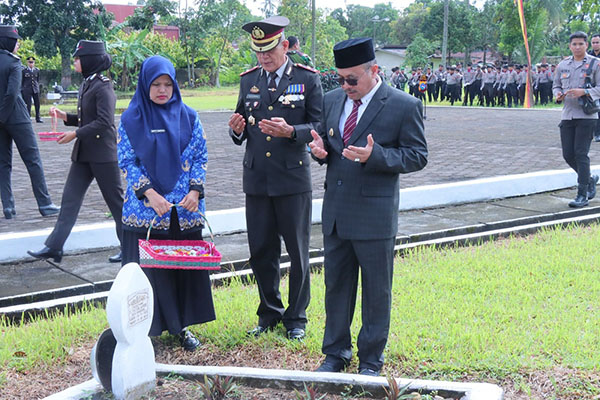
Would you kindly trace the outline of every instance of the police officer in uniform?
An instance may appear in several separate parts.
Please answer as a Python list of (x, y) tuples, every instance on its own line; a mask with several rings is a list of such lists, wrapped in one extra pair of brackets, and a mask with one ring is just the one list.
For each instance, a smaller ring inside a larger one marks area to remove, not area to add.
[[(563, 157), (567, 163), (577, 174), (578, 189), (576, 198), (568, 205), (573, 208), (588, 206), (588, 200), (595, 197), (598, 176), (590, 176), (590, 160), (588, 154), (595, 126), (598, 118), (598, 114), (585, 114), (579, 101), (582, 96), (590, 96), (595, 100), (600, 98), (600, 60), (586, 54), (587, 46), (587, 35), (583, 31), (570, 34), (569, 47), (573, 55), (561, 61), (557, 67), (553, 80), (553, 93), (557, 102), (563, 102), (563, 108), (561, 120), (559, 124)], [(586, 75), (590, 77), (592, 88), (584, 88), (585, 79)]]
[(52, 202), (47, 187), (39, 151), (25, 103), (20, 95), (22, 72), (22, 64), (16, 53), (18, 49), (18, 42), (19, 36), (15, 27), (7, 25), (0, 25), (0, 91), (1, 95), (0, 100), (0, 196), (2, 201), (4, 217), (9, 220), (16, 216), (15, 200), (12, 192), (11, 181), (13, 140), (16, 146), (29, 174), (35, 198), (42, 216), (56, 215), (60, 211)]
[[(588, 53), (590, 55), (600, 59), (600, 32), (592, 35), (590, 40), (591, 42), (591, 48)], [(594, 142), (600, 142), (600, 112), (599, 117), (594, 133)]]
[[(28, 251), (29, 254), (39, 259), (53, 258), (55, 262), (60, 262), (63, 254), (63, 246), (75, 223), (86, 192), (95, 178), (115, 222), (117, 237), (121, 239), (123, 195), (122, 183), (117, 160), (117, 138), (114, 120), (116, 97), (111, 80), (99, 73), (110, 68), (112, 60), (105, 50), (104, 42), (81, 40), (73, 56), (75, 70), (83, 74), (84, 79), (79, 89), (77, 114), (67, 113), (52, 107), (50, 113), (65, 121), (65, 125), (79, 127), (74, 131), (66, 132), (59, 137), (58, 144), (66, 144), (76, 139), (71, 157), (72, 162), (64, 188), (60, 211), (56, 225), (45, 242), (45, 247), (38, 252)], [(122, 262), (120, 253), (108, 259), (112, 262)]]
[(39, 95), (40, 91), (39, 84), (39, 77), (40, 73), (39, 69), (35, 67), (35, 58), (31, 56), (27, 58), (27, 67), (24, 68), (22, 74), (22, 87), (21, 92), (29, 113), (31, 115), (32, 98), (35, 107), (36, 117), (36, 122), (41, 123), (43, 122), (40, 116), (40, 100)]
[[(263, 20), (246, 24), (242, 28), (251, 34), (251, 47), (255, 51), (260, 65), (242, 73), (239, 97), (235, 112), (229, 120), (230, 134), (235, 144), (247, 143), (243, 164), (243, 189), (246, 195), (246, 216), (251, 266), (258, 284), (260, 303), (257, 311), (258, 325), (247, 333), (251, 336), (257, 336), (283, 322), (289, 339), (300, 340), (305, 337), (306, 311), (310, 298), (309, 249), (312, 191), (309, 154), (306, 145), (312, 140), (311, 129), (318, 130), (323, 96), (317, 71), (301, 64), (294, 64), (286, 55), (289, 43), (284, 36), (284, 27), (290, 23), (286, 17), (274, 16)], [(291, 261), (289, 280), (289, 306), (284, 308), (279, 289), (280, 271), (281, 237), (284, 241)]]
[(294, 36), (289, 36), (288, 39), (289, 44), (289, 48), (287, 54), (288, 58), (294, 63), (302, 64), (310, 67), (314, 67), (313, 63), (310, 57), (306, 54), (300, 51), (300, 48), (298, 38)]

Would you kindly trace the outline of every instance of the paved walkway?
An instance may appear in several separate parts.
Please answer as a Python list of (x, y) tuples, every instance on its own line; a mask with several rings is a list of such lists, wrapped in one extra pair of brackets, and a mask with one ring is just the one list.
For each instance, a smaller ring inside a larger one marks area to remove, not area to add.
[[(445, 107), (428, 107), (425, 125), (429, 149), (429, 163), (424, 170), (401, 178), (401, 188), (460, 181), (472, 179), (546, 170), (568, 168), (562, 159), (557, 126), (561, 116), (559, 110), (532, 110), (516, 109)], [(234, 145), (227, 133), (227, 122), (230, 112), (205, 112), (200, 114), (208, 139), (209, 158), (206, 191), (207, 210), (214, 210), (243, 207), (244, 197), (241, 186), (242, 162), (244, 147)], [(54, 226), (55, 218), (41, 218), (32, 194), (28, 175), (15, 149), (13, 172), (13, 188), (16, 200), (17, 216), (14, 220), (0, 219), (0, 233), (35, 230)], [(71, 144), (59, 145), (54, 142), (39, 142), (50, 192), (55, 203), (59, 204), (70, 161)], [(93, 183), (85, 199), (78, 223), (88, 223), (106, 220), (108, 210), (95, 183)], [(314, 198), (322, 198), (325, 168), (313, 163), (312, 167)], [(593, 143), (590, 155), (593, 164), (600, 159), (600, 145)], [(46, 123), (33, 125), (36, 131), (46, 131), (50, 129), (49, 118), (45, 118)]]

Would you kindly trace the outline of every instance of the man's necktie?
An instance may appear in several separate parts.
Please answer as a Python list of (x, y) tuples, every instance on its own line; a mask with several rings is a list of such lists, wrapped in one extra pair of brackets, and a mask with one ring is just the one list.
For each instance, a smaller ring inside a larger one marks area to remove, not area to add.
[(269, 79), (268, 88), (271, 101), (273, 101), (277, 87), (277, 83), (276, 80), (277, 76), (276, 72), (272, 72), (270, 73), (269, 74)]
[(350, 138), (351, 138), (352, 134), (356, 127), (357, 122), (358, 110), (359, 106), (362, 104), (362, 100), (354, 100), (353, 108), (344, 125), (344, 129), (343, 136), (344, 145), (346, 145)]

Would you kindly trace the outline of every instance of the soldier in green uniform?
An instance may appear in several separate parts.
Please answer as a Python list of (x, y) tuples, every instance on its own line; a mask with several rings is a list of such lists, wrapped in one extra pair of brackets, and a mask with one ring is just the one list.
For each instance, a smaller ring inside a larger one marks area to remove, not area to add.
[[(251, 266), (259, 288), (260, 302), (257, 312), (258, 325), (247, 334), (257, 336), (283, 322), (289, 339), (300, 340), (305, 337), (306, 311), (310, 298), (309, 245), (311, 223), (312, 187), (310, 169), (310, 158), (306, 144), (312, 141), (311, 129), (319, 130), (323, 96), (318, 71), (301, 64), (292, 62), (286, 54), (289, 44), (284, 35), (284, 27), (290, 23), (286, 17), (274, 16), (261, 21), (247, 23), (242, 28), (251, 34), (251, 47), (255, 52), (260, 65), (242, 73), (239, 96), (235, 112), (229, 119), (230, 135), (236, 145), (246, 144), (243, 166), (243, 189), (246, 195), (246, 217)], [(281, 237), (285, 242), (290, 261), (288, 308), (284, 307), (279, 289), (280, 275)]]
[(288, 39), (289, 44), (289, 48), (287, 54), (288, 58), (294, 63), (302, 64), (310, 67), (314, 67), (313, 63), (310, 57), (304, 53), (300, 51), (299, 41), (298, 41), (297, 37), (293, 36), (289, 36)]

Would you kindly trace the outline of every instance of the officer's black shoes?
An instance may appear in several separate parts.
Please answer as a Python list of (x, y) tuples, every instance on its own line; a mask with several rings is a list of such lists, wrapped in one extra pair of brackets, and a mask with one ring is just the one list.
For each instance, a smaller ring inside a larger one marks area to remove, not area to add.
[(200, 341), (188, 330), (184, 328), (178, 335), (179, 341), (184, 350), (191, 351), (195, 350), (196, 348), (200, 346)]
[(247, 336), (252, 337), (257, 337), (268, 331), (274, 329), (271, 327), (266, 327), (259, 325), (256, 326), (256, 327), (248, 331), (247, 332)]
[(287, 338), (291, 340), (296, 340), (301, 341), (304, 339), (305, 335), (305, 330), (301, 328), (294, 328), (287, 330)]
[(63, 251), (49, 248), (45, 247), (41, 250), (36, 252), (32, 251), (27, 251), (28, 254), (38, 259), (46, 260), (51, 258), (54, 262), (59, 263), (62, 261)]
[(37, 121), (35, 122), (39, 123), (43, 123), (44, 121), (40, 118), (35, 120)]
[(579, 185), (578, 187), (578, 191), (577, 195), (575, 199), (569, 203), (569, 207), (574, 208), (580, 208), (588, 205), (589, 204), (587, 194), (589, 185)]
[(15, 208), (4, 208), (3, 211), (5, 218), (6, 219), (12, 219), (15, 215), (16, 217), (16, 212)]
[(591, 175), (590, 178), (588, 187), (587, 192), (587, 196), (588, 200), (592, 200), (596, 195), (596, 184), (597, 184), (599, 180), (599, 176), (597, 175)]
[(359, 368), (359, 374), (361, 375), (368, 376), (372, 376), (376, 377), (379, 376), (379, 371), (377, 370), (372, 369), (368, 368)]
[(120, 263), (122, 260), (122, 254), (120, 250), (119, 253), (109, 257), (109, 259), (108, 257), (109, 262), (114, 263)]
[(61, 208), (51, 203), (50, 205), (44, 206), (39, 207), (39, 211), (42, 216), (45, 217), (55, 215), (59, 213), (60, 209)]
[(314, 371), (317, 372), (340, 372), (346, 369), (349, 364), (349, 361), (339, 357), (327, 355), (324, 362)]

